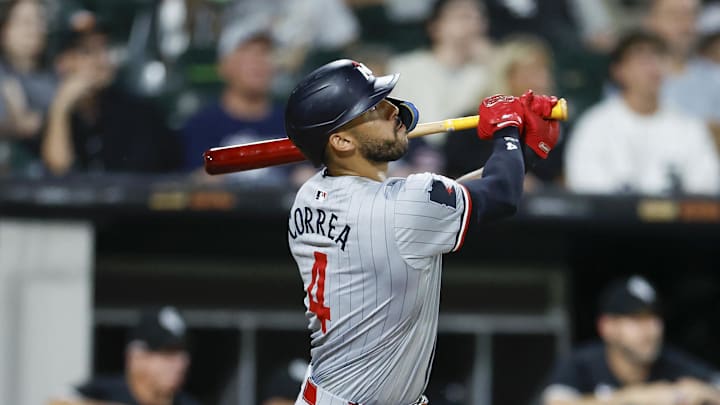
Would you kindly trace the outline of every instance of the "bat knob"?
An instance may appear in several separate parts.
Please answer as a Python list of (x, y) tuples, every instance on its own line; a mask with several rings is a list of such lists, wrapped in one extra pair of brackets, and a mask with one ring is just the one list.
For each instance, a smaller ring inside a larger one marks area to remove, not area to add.
[(558, 120), (563, 121), (567, 120), (568, 116), (567, 106), (567, 102), (564, 98), (560, 98), (553, 107), (551, 111), (550, 119)]

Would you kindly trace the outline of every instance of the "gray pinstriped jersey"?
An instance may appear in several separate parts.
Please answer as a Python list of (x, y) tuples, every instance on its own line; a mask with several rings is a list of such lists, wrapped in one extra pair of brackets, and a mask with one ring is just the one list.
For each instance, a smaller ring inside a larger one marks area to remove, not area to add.
[(428, 379), (435, 346), (441, 279), (442, 254), (459, 249), (467, 229), (470, 203), (466, 189), (451, 179), (428, 173), (379, 182), (356, 176), (325, 177), (321, 171), (306, 182), (298, 192), (289, 217), (289, 244), (304, 283), (306, 312), (311, 332), (311, 358), (314, 381), (324, 389), (342, 398), (365, 405), (412, 403), (423, 393)]

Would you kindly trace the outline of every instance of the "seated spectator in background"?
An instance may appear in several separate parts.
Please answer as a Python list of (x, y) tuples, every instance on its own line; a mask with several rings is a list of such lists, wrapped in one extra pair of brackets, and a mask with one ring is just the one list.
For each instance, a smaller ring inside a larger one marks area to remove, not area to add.
[(226, 25), (240, 21), (251, 22), (262, 22), (269, 25), (269, 29), (277, 47), (275, 54), (276, 75), (274, 85), (279, 93), (290, 92), (296, 81), (305, 74), (304, 67), (316, 65), (308, 61), (317, 54), (342, 52), (345, 48), (355, 43), (360, 37), (360, 25), (355, 15), (344, 0), (230, 0), (225, 21)]
[(693, 194), (716, 194), (720, 186), (720, 161), (708, 128), (701, 120), (660, 105), (660, 91), (665, 74), (666, 45), (659, 37), (650, 33), (639, 31), (624, 36), (611, 56), (610, 75), (619, 88), (619, 94), (614, 95), (592, 107), (579, 118), (567, 141), (565, 152), (565, 171), (566, 185), (571, 191), (587, 193), (614, 193), (623, 192), (653, 194), (682, 193)]
[(646, 23), (647, 27), (663, 39), (669, 46), (670, 70), (662, 88), (662, 102), (688, 115), (695, 116), (705, 121), (709, 126), (720, 151), (720, 80), (720, 71), (715, 64), (697, 53), (697, 46), (699, 42), (698, 19), (701, 9), (701, 0), (651, 0), (649, 4)]
[[(203, 170), (202, 153), (211, 148), (285, 137), (284, 120), (284, 106), (273, 100), (271, 89), (274, 73), (274, 68), (272, 59), (273, 41), (267, 26), (263, 24), (244, 21), (226, 26), (221, 36), (218, 47), (219, 62), (218, 69), (225, 86), (218, 100), (210, 105), (204, 107), (189, 119), (182, 128), (182, 135), (185, 153), (185, 169), (195, 175), (197, 179), (206, 181), (211, 179)], [(262, 179), (265, 184), (285, 182), (294, 164), (225, 175), (221, 178), (239, 181), (252, 181)]]
[[(412, 101), (417, 107), (423, 122), (436, 121), (466, 115), (475, 110), (487, 81), (487, 64), (491, 59), (493, 45), (487, 36), (488, 24), (482, 2), (474, 0), (437, 0), (426, 26), (431, 48), (418, 50), (397, 56), (389, 60), (387, 70), (399, 73), (402, 78), (398, 83), (394, 91), (395, 97)], [(445, 140), (445, 133), (423, 137), (426, 142), (440, 149)]]
[(98, 376), (76, 387), (77, 398), (53, 402), (53, 405), (96, 404), (153, 405), (198, 405), (197, 401), (181, 389), (190, 363), (190, 358), (187, 349), (186, 323), (175, 307), (165, 306), (158, 308), (148, 308), (143, 311), (139, 321), (129, 334), (126, 349), (126, 362), (124, 375), (114, 376)]
[(180, 150), (177, 137), (169, 130), (164, 115), (148, 101), (131, 95), (113, 84), (117, 67), (111, 58), (108, 35), (98, 26), (86, 31), (71, 31), (66, 34), (56, 59), (56, 66), (61, 82), (51, 106), (41, 148), (42, 158), (51, 174), (62, 175), (72, 172), (103, 173), (155, 173), (172, 171), (178, 168)]
[[(553, 52), (545, 40), (532, 34), (517, 34), (509, 37), (499, 43), (489, 66), (489, 79), (482, 96), (484, 97), (496, 94), (504, 94), (520, 96), (530, 88), (537, 94), (556, 94), (555, 83), (553, 75)], [(446, 173), (451, 177), (456, 177), (473, 170), (488, 157), (491, 151), (488, 144), (479, 139), (474, 131), (459, 131), (448, 137), (445, 146)], [(534, 175), (525, 177), (526, 190), (542, 186), (539, 182), (558, 183), (562, 173), (561, 144), (555, 147), (547, 159), (540, 162), (529, 171)]]
[(717, 369), (670, 345), (663, 342), (664, 323), (660, 313), (658, 296), (654, 288), (644, 277), (635, 275), (611, 282), (601, 294), (597, 324), (598, 334), (602, 341), (583, 345), (558, 361), (542, 394), (542, 405), (565, 405), (622, 404), (645, 405), (711, 405), (720, 403), (720, 374)]
[(47, 14), (44, 3), (38, 0), (13, 0), (0, 2), (0, 174), (10, 172), (26, 172), (32, 169), (32, 162), (39, 162), (37, 146), (44, 118), (57, 84), (56, 79), (51, 70), (46, 67), (45, 55), (48, 25)]

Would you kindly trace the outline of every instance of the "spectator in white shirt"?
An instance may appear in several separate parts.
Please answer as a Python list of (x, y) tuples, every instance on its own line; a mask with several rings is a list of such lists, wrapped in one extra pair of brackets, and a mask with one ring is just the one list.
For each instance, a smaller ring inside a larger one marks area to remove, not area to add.
[(707, 126), (698, 119), (660, 105), (660, 90), (666, 74), (667, 46), (657, 35), (641, 31), (625, 35), (611, 54), (610, 71), (611, 77), (621, 91), (592, 107), (580, 117), (569, 139), (565, 155), (565, 174), (567, 187), (574, 192), (603, 194), (623, 192), (658, 195), (672, 193), (716, 195), (720, 188), (720, 163), (716, 149)]
[(669, 45), (670, 72), (663, 84), (661, 95), (663, 103), (670, 105), (688, 115), (696, 116), (704, 120), (709, 127), (715, 138), (716, 145), (720, 148), (720, 110), (717, 106), (720, 102), (720, 71), (710, 59), (697, 52), (697, 47), (700, 43), (701, 18), (705, 26), (708, 18), (712, 18), (713, 9), (710, 5), (703, 9), (700, 0), (653, 0), (648, 3), (646, 22), (649, 30), (660, 36)]

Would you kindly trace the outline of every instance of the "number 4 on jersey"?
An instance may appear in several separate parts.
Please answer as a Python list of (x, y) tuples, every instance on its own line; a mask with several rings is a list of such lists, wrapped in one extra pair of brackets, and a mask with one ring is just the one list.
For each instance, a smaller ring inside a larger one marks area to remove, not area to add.
[[(324, 289), (327, 261), (327, 255), (318, 251), (314, 252), (315, 261), (312, 268), (312, 278), (307, 290), (309, 302), (309, 310), (314, 313), (321, 323), (322, 332), (326, 334), (326, 321), (330, 319), (330, 308), (325, 306), (324, 305)], [(317, 285), (314, 300), (312, 290)]]

